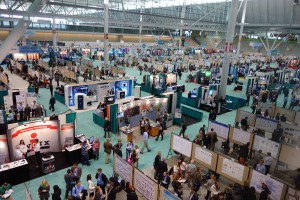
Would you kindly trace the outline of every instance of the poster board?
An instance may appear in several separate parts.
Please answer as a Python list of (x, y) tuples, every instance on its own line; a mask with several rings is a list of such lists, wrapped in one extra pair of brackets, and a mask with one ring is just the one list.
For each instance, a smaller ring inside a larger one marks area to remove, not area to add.
[(167, 189), (161, 186), (160, 187), (160, 191), (159, 200), (180, 200), (179, 198), (175, 196), (176, 195)]
[(262, 190), (262, 183), (264, 183), (267, 185), (271, 192), (271, 194), (269, 194), (269, 198), (273, 200), (283, 200), (285, 196), (286, 192), (287, 186), (280, 182), (268, 176), (258, 172), (254, 170), (251, 170), (250, 175), (251, 178), (250, 187), (253, 186), (256, 190), (257, 193), (260, 193)]
[(158, 196), (158, 184), (147, 176), (142, 172), (139, 170), (135, 168), (134, 169), (134, 182), (133, 184), (136, 190), (137, 191), (141, 194), (142, 194), (145, 199), (150, 200), (157, 200)]
[(218, 155), (218, 162), (217, 169), (217, 173), (233, 181), (242, 185), (244, 185), (245, 181), (249, 180), (248, 179), (249, 172), (249, 168), (234, 161), (226, 158), (220, 155)]
[(281, 122), (280, 123), (283, 130), (283, 137), (286, 138), (291, 139), (293, 141), (298, 142), (300, 139), (300, 126), (297, 126), (292, 124)]
[(278, 122), (279, 121), (270, 118), (266, 118), (259, 115), (256, 116), (256, 120), (255, 127), (257, 128), (268, 132), (273, 133), (273, 131), (277, 128)]
[(300, 111), (296, 111), (298, 112), (295, 112), (295, 118), (293, 123), (298, 126), (300, 126)]
[(128, 183), (132, 184), (133, 176), (133, 167), (123, 159), (116, 154), (114, 154), (114, 172), (115, 172), (126, 182), (130, 182)]
[(279, 157), (278, 156), (278, 153), (280, 148), (280, 144), (270, 140), (267, 138), (262, 137), (257, 135), (255, 135), (254, 139), (253, 150), (257, 151), (261, 149), (263, 154), (268, 154), (266, 153), (270, 152), (272, 157), (275, 158)]
[(240, 121), (246, 117), (248, 117), (248, 125), (254, 127), (256, 118), (256, 115), (242, 110), (238, 109), (236, 113), (236, 120), (234, 121), (238, 122), (242, 122)]
[(300, 156), (300, 149), (293, 146), (289, 146), (285, 144), (282, 144), (280, 153), (279, 157), (279, 161), (283, 162), (284, 163), (288, 164), (290, 169), (294, 169), (299, 168), (300, 164), (300, 159), (298, 159)]
[(280, 114), (280, 117), (283, 113), (286, 117), (288, 122), (289, 122), (293, 123), (295, 120), (296, 112), (292, 110), (287, 109), (280, 107), (276, 107), (275, 113), (273, 117), (278, 113)]
[(13, 106), (13, 103), (12, 96), (5, 96), (3, 97), (4, 101), (5, 110), (7, 110), (7, 111), (11, 109), (11, 106)]
[(229, 130), (229, 126), (225, 124), (215, 121), (211, 120), (209, 120), (208, 123), (208, 132), (212, 131), (211, 130), (212, 127), (217, 134), (217, 136), (223, 138), (223, 139), (227, 139), (228, 137)]
[(172, 132), (171, 141), (171, 148), (175, 151), (186, 156), (190, 158), (191, 157), (192, 149), (192, 142), (181, 137), (173, 133)]
[(217, 161), (218, 157), (217, 153), (216, 153), (198, 145), (194, 143), (193, 144), (192, 159), (198, 163), (214, 171), (216, 170), (217, 165)]
[(248, 144), (246, 143), (250, 142), (250, 146), (252, 146), (254, 135), (246, 131), (244, 131), (241, 129), (232, 127), (230, 128), (229, 137), (230, 141), (236, 144), (241, 145)]

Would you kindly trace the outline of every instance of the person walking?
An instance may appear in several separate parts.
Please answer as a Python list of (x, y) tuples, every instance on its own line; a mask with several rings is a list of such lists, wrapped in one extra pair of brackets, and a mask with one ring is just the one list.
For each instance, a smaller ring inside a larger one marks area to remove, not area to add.
[(100, 143), (99, 139), (97, 138), (94, 142), (92, 146), (93, 150), (94, 160), (98, 160), (99, 158)]
[(105, 119), (104, 126), (104, 130), (105, 134), (104, 132), (104, 138), (106, 138), (106, 134), (108, 133), (108, 138), (110, 138), (110, 129), (111, 125), (110, 124), (110, 120), (109, 122), (107, 116)]
[(108, 182), (108, 180), (107, 176), (103, 173), (102, 174), (102, 169), (100, 168), (98, 168), (97, 173), (96, 172), (95, 178), (97, 181), (97, 187), (98, 185), (101, 189), (103, 194), (106, 194), (105, 188)]
[(144, 144), (142, 149), (140, 153), (143, 154), (144, 147), (145, 149), (146, 147), (149, 153), (151, 151), (148, 146), (148, 143), (149, 135), (148, 131), (145, 131), (143, 134), (143, 136)]
[(82, 145), (81, 149), (82, 159), (82, 165), (86, 165), (85, 164), (88, 166), (90, 166), (89, 157), (88, 152), (89, 148), (87, 144), (87, 140), (85, 140)]
[(158, 177), (158, 173), (157, 168), (158, 164), (161, 159), (161, 152), (159, 151), (156, 156), (154, 161), (153, 166), (155, 171), (154, 178), (157, 179)]
[(184, 122), (182, 122), (181, 128), (179, 136), (183, 135), (183, 138), (187, 127), (186, 126)]
[(49, 110), (52, 110), (54, 113), (55, 108), (54, 110), (54, 106), (56, 102), (55, 98), (53, 96), (52, 94), (49, 102)]
[(27, 104), (24, 110), (24, 120), (28, 121), (30, 118), (31, 109), (28, 104)]
[(111, 143), (109, 137), (105, 143), (104, 141), (104, 145), (103, 148), (104, 146), (104, 151), (106, 154), (106, 158), (105, 163), (108, 164), (109, 162), (111, 152), (113, 147)]
[(210, 138), (210, 142), (211, 142), (210, 146), (210, 150), (213, 151), (214, 151), (215, 147), (215, 143), (218, 142), (217, 133), (215, 132), (213, 128), (211, 128), (211, 132), (208, 133), (208, 135)]
[(49, 87), (50, 91), (50, 95), (53, 96), (53, 86), (50, 82)]
[(163, 129), (161, 124), (160, 121), (157, 121), (157, 126), (159, 127), (159, 131), (157, 136), (156, 141), (158, 141), (160, 134), (161, 136), (161, 142), (163, 139)]
[(272, 165), (273, 159), (271, 156), (271, 153), (269, 152), (268, 151), (267, 156), (264, 161), (265, 166), (266, 170), (266, 174), (269, 174), (271, 165)]

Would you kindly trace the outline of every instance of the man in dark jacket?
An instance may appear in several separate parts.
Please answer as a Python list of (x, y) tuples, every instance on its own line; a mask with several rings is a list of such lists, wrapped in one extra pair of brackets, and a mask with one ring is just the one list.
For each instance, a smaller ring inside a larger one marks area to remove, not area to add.
[(183, 135), (183, 137), (186, 136), (184, 135), (187, 127), (186, 126), (184, 122), (182, 122), (181, 130), (179, 136)]
[(119, 186), (116, 187), (114, 184), (114, 182), (110, 182), (107, 190), (108, 195), (107, 196), (107, 200), (116, 200), (116, 195), (117, 193), (122, 191), (122, 188)]
[(24, 120), (28, 121), (30, 118), (31, 109), (28, 104), (27, 104), (24, 110)]
[(110, 138), (110, 120), (109, 122), (107, 118), (106, 117), (104, 124), (104, 129), (105, 135), (104, 133), (104, 138), (106, 138), (106, 134), (108, 133), (108, 138)]
[(103, 173), (102, 174), (102, 170), (100, 167), (97, 171), (96, 176), (95, 174), (95, 178), (97, 181), (97, 187), (98, 185), (101, 189), (104, 195), (105, 194), (106, 194), (105, 188), (108, 182), (108, 180), (107, 176)]
[(166, 161), (165, 163), (166, 158), (163, 158), (163, 160), (158, 162), (157, 168), (156, 168), (158, 180), (160, 181), (164, 172), (168, 172), (168, 167)]
[(156, 180), (158, 176), (157, 172), (156, 168), (157, 169), (158, 164), (161, 159), (161, 152), (159, 151), (156, 156), (153, 164), (154, 170), (155, 168), (155, 173), (154, 177)]
[(70, 169), (68, 169), (67, 172), (68, 173), (64, 175), (64, 179), (66, 184), (66, 188), (65, 199), (67, 199), (70, 191), (72, 191), (72, 189), (75, 185), (75, 180), (76, 176), (73, 174), (72, 174)]
[(49, 110), (53, 109), (52, 110), (54, 113), (54, 105), (56, 102), (55, 98), (53, 96), (52, 94), (49, 102), (50, 107), (49, 105)]
[(50, 91), (50, 95), (53, 96), (53, 86), (50, 82), (49, 87)]

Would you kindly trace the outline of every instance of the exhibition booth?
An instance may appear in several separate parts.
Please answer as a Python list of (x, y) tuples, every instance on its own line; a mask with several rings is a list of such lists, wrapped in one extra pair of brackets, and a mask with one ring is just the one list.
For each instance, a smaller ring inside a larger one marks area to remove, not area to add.
[[(30, 121), (26, 122), (9, 124), (6, 132), (3, 132), (0, 136), (0, 147), (1, 151), (0, 158), (0, 162), (1, 166), (0, 171), (0, 177), (1, 183), (8, 181), (13, 185), (15, 185), (54, 171), (59, 170), (66, 166), (64, 159), (65, 149), (73, 146), (74, 142), (76, 119), (76, 113), (65, 113), (57, 116), (46, 117), (39, 120)], [(35, 168), (34, 150), (37, 138), (39, 140), (41, 151), (41, 166), (40, 171)], [(23, 140), (26, 146), (26, 157), (20, 157), (20, 141)], [(11, 179), (12, 174), (17, 178)]]
[(81, 110), (88, 109), (88, 105), (92, 105), (95, 103), (92, 107), (93, 109), (97, 107), (98, 103), (103, 102), (107, 104), (107, 105), (116, 103), (127, 102), (131, 101), (135, 98), (132, 96), (133, 92), (133, 80), (126, 78), (123, 79), (111, 80), (93, 82), (77, 84), (68, 84), (64, 86), (64, 92), (65, 104), (70, 107), (75, 107), (75, 109)]

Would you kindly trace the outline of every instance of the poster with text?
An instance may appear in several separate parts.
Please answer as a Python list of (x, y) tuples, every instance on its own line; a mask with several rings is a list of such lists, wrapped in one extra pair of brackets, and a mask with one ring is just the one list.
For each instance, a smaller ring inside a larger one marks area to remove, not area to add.
[(209, 151), (204, 149), (197, 146), (196, 145), (195, 152), (195, 158), (196, 158), (201, 161), (211, 166), (212, 164), (212, 153)]
[(120, 175), (121, 178), (125, 180), (125, 182), (132, 182), (132, 174), (133, 170), (132, 166), (128, 163), (122, 158), (115, 154), (114, 165), (115, 168), (114, 169), (116, 173)]
[(35, 122), (22, 125), (19, 126), (8, 131), (8, 139), (12, 148), (10, 148), (10, 153), (11, 157), (14, 157), (14, 153), (15, 147), (19, 144), (20, 140), (24, 140), (24, 141), (27, 146), (29, 151), (28, 154), (29, 156), (34, 154), (34, 150), (36, 143), (35, 144), (36, 139), (38, 139), (41, 147), (41, 153), (50, 152), (59, 152), (60, 150), (59, 139), (58, 129), (58, 125), (56, 121), (47, 121), (43, 122)]
[(144, 196), (145, 199), (150, 200), (157, 200), (157, 189), (158, 191), (157, 185), (155, 182), (148, 177), (142, 172), (136, 169), (135, 168), (134, 185), (135, 189)]
[(229, 176), (242, 182), (243, 180), (243, 175), (245, 167), (244, 166), (233, 161), (225, 158), (223, 159), (222, 172), (223, 173)]
[(74, 127), (73, 123), (69, 123), (65, 124), (62, 124), (61, 127), (61, 147), (63, 151), (65, 148), (74, 144)]
[(270, 199), (275, 200), (280, 200), (284, 188), (284, 184), (270, 177), (253, 170), (251, 180), (251, 184), (249, 185), (255, 187), (256, 191), (256, 192), (260, 193), (262, 190), (262, 183), (265, 183), (268, 187), (271, 192), (271, 194), (269, 194)]

